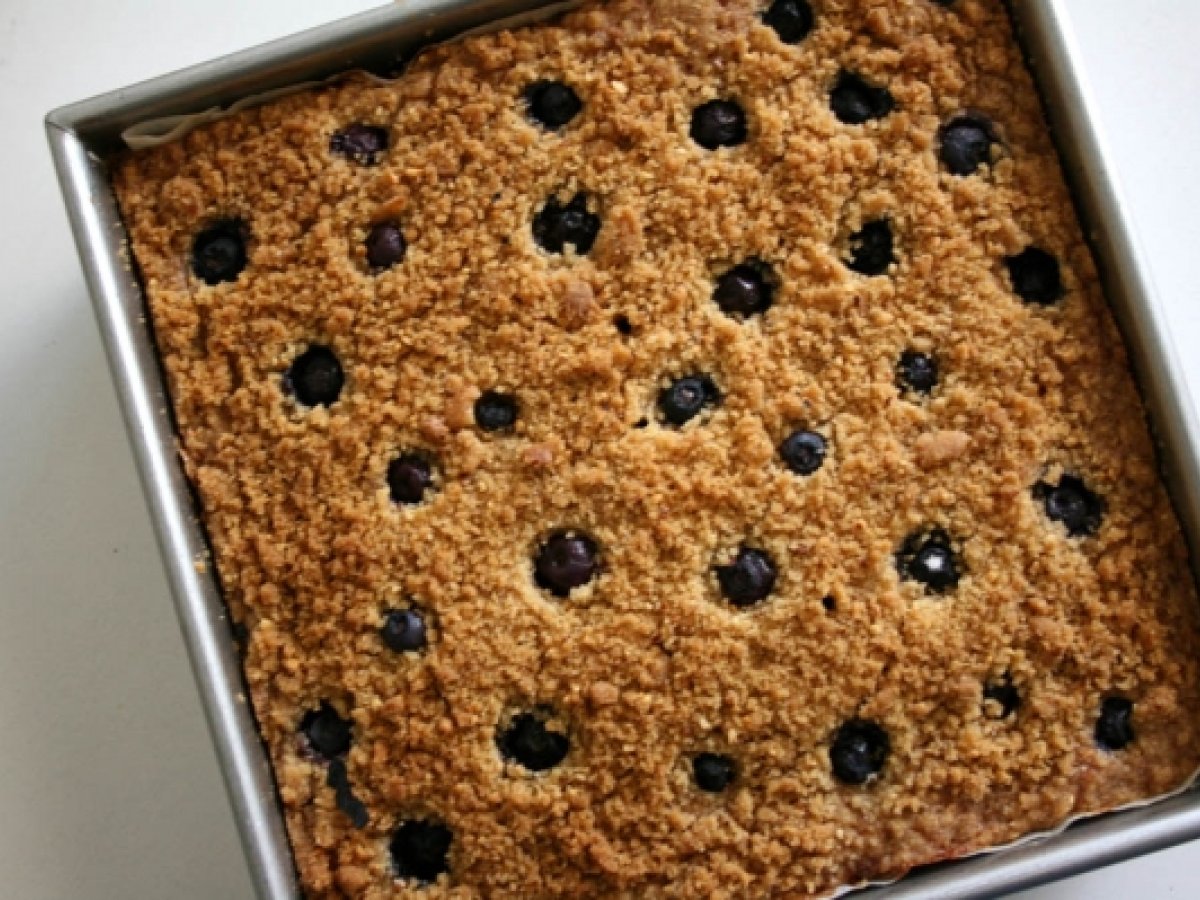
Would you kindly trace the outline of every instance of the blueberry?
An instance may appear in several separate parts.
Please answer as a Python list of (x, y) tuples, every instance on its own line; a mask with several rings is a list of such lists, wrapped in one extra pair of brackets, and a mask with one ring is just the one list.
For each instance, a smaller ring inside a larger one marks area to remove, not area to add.
[(717, 566), (715, 570), (721, 592), (730, 603), (739, 608), (749, 607), (762, 601), (771, 593), (777, 578), (777, 569), (770, 555), (762, 549), (741, 547), (731, 564)]
[(389, 269), (404, 259), (407, 247), (405, 239), (399, 225), (394, 222), (383, 222), (373, 226), (367, 236), (365, 243), (368, 264), (374, 273)]
[(943, 531), (936, 529), (930, 532), (911, 535), (905, 542), (897, 556), (897, 564), (903, 578), (919, 582), (932, 592), (942, 593), (955, 587), (960, 579), (958, 563), (949, 538)]
[(748, 133), (745, 113), (736, 102), (725, 100), (714, 100), (703, 104), (694, 110), (690, 131), (691, 138), (702, 147), (708, 150), (715, 150), (722, 147), (732, 147), (745, 143)]
[(956, 176), (970, 176), (983, 165), (991, 162), (993, 145), (997, 143), (992, 124), (981, 117), (973, 115), (962, 115), (951, 120), (939, 129), (940, 156), (949, 171)]
[(901, 354), (897, 367), (897, 375), (899, 386), (903, 389), (919, 394), (926, 395), (930, 394), (938, 383), (938, 366), (935, 358), (927, 354), (913, 350), (906, 350)]
[(359, 829), (365, 828), (369, 821), (369, 815), (365, 806), (354, 794), (350, 783), (345, 761), (339, 758), (330, 762), (326, 776), (326, 785), (334, 789), (335, 793), (335, 802), (338, 807), (351, 821), (354, 826)]
[(869, 720), (852, 719), (840, 726), (835, 735), (830, 750), (830, 757), (833, 773), (838, 780), (851, 785), (861, 785), (882, 771), (890, 751), (890, 741), (887, 732), (878, 724)]
[(376, 165), (389, 144), (389, 131), (383, 127), (360, 124), (352, 124), (332, 135), (330, 142), (330, 151), (348, 158), (363, 165)]
[(206, 284), (212, 286), (225, 282), (234, 282), (246, 267), (248, 260), (246, 248), (246, 225), (239, 220), (223, 220), (214, 223), (200, 231), (194, 239), (192, 251), (193, 272)]
[(784, 462), (791, 471), (797, 474), (806, 476), (815, 473), (823, 464), (827, 450), (827, 442), (821, 434), (807, 430), (797, 430), (787, 437), (782, 444), (779, 452)]
[(718, 404), (721, 399), (720, 391), (710, 377), (706, 375), (680, 377), (661, 392), (659, 398), (659, 407), (664, 420), (671, 425), (681, 426), (699, 415), (705, 408)]
[(895, 109), (895, 100), (886, 88), (872, 85), (855, 73), (841, 71), (830, 94), (830, 103), (832, 111), (842, 123), (856, 125), (875, 119), (883, 118)]
[(351, 746), (351, 722), (341, 717), (333, 706), (326, 701), (322, 701), (318, 709), (307, 712), (300, 723), (300, 731), (312, 751), (326, 761), (332, 760), (346, 753)]
[(548, 252), (562, 254), (567, 245), (573, 245), (577, 254), (588, 254), (594, 244), (601, 226), (600, 217), (588, 211), (586, 194), (578, 193), (565, 206), (555, 197), (550, 198), (540, 212), (534, 217), (533, 234), (538, 245)]
[(572, 590), (594, 579), (599, 567), (597, 543), (585, 535), (567, 531), (551, 534), (537, 551), (534, 562), (535, 580), (538, 586), (561, 598), (568, 597)]
[(387, 480), (392, 501), (399, 504), (411, 505), (421, 503), (433, 484), (433, 472), (429, 461), (421, 455), (413, 453), (406, 453), (391, 461), (387, 471)]
[(1096, 743), (1103, 749), (1111, 751), (1122, 750), (1135, 740), (1135, 733), (1132, 723), (1133, 703), (1126, 698), (1113, 696), (1105, 698), (1102, 702), (1099, 716), (1096, 722), (1094, 735)]
[(757, 260), (752, 260), (733, 267), (718, 278), (713, 295), (714, 301), (725, 314), (747, 317), (765, 312), (772, 304), (775, 285), (773, 274), (767, 265)]
[(427, 820), (410, 820), (402, 823), (393, 834), (389, 846), (394, 872), (398, 878), (411, 880), (426, 884), (430, 884), (438, 880), (439, 876), (449, 871), (449, 855), (453, 839), (452, 832), (443, 823)]
[(1008, 718), (1019, 709), (1021, 702), (1020, 692), (1013, 683), (1010, 675), (1005, 675), (1002, 680), (986, 684), (983, 691), (983, 697), (985, 701), (993, 701), (1000, 706), (1000, 718)]
[(850, 236), (849, 246), (850, 252), (848, 266), (854, 271), (867, 276), (878, 276), (884, 274), (895, 261), (893, 232), (887, 219), (879, 219), (867, 223), (857, 232)]
[(498, 746), (503, 756), (534, 772), (544, 771), (559, 765), (566, 756), (569, 749), (569, 741), (566, 735), (549, 729), (540, 714), (522, 713), (515, 717), (498, 737)]
[(693, 777), (698, 788), (706, 792), (713, 793), (719, 793), (725, 790), (733, 781), (736, 773), (735, 764), (729, 756), (706, 752), (697, 754), (693, 759), (692, 764)]
[(569, 86), (557, 81), (542, 80), (530, 85), (525, 92), (525, 98), (530, 114), (535, 121), (549, 129), (558, 129), (569, 123), (582, 109), (583, 104), (575, 91)]
[(1100, 527), (1105, 509), (1104, 501), (1086, 486), (1082, 480), (1073, 475), (1062, 475), (1057, 486), (1040, 481), (1034, 488), (1034, 498), (1042, 500), (1046, 514), (1052, 521), (1061, 522), (1071, 536), (1089, 536), (1095, 533)]
[(427, 630), (424, 618), (418, 610), (410, 608), (392, 610), (388, 612), (381, 630), (381, 636), (384, 643), (388, 648), (397, 653), (414, 652), (424, 649), (428, 644)]
[(484, 431), (493, 432), (509, 429), (514, 426), (518, 417), (519, 407), (515, 397), (495, 391), (485, 391), (474, 403), (474, 414), (477, 425)]
[(775, 0), (763, 14), (763, 21), (776, 32), (782, 42), (786, 44), (796, 44), (803, 40), (811, 31), (814, 25), (814, 15), (808, 0)]
[(1007, 257), (1004, 262), (1009, 273), (1014, 292), (1025, 302), (1044, 306), (1051, 305), (1062, 297), (1063, 289), (1059, 264), (1054, 256), (1037, 247), (1031, 246), (1014, 256)]
[(322, 345), (314, 345), (299, 356), (285, 373), (284, 382), (285, 389), (291, 392), (300, 404), (311, 407), (332, 405), (339, 397), (344, 385), (345, 377), (341, 364), (331, 349)]

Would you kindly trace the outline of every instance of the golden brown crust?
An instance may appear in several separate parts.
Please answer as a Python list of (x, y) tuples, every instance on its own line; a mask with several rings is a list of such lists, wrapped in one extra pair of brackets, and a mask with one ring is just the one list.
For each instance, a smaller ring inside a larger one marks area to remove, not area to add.
[[(244, 670), (277, 776), (302, 880), (311, 897), (809, 896), (982, 848), (1179, 786), (1200, 763), (1197, 601), (1178, 526), (1160, 482), (1142, 408), (1000, 1), (821, 0), (814, 33), (796, 48), (782, 45), (750, 0), (613, 0), (544, 26), (474, 38), (429, 52), (395, 85), (352, 79), (204, 126), (176, 144), (128, 157), (113, 173), (170, 383), (188, 471), (198, 487), (225, 595), (250, 635)], [(296, 736), (300, 718), (326, 699), (354, 720), (348, 775), (371, 820), (357, 831)], [(495, 730), (514, 710), (540, 704), (556, 708), (573, 740), (565, 764), (535, 777), (499, 757)], [(582, 528), (603, 548), (602, 576), (562, 602), (534, 587), (530, 556), (549, 530)], [(400, 820), (432, 815), (453, 829), (452, 874), (427, 890), (392, 878), (386, 840)], [(535, 246), (529, 223), (548, 197), (586, 191), (604, 226), (590, 255), (548, 256)], [(894, 556), (908, 533), (934, 525), (953, 535), (966, 573), (953, 593), (934, 597), (898, 577)], [(207, 287), (189, 272), (190, 241), (200, 226), (229, 215), (249, 223), (251, 263), (236, 283)], [(937, 164), (937, 127), (965, 109), (995, 120), (1005, 148), (989, 172), (958, 179)], [(744, 541), (770, 550), (781, 571), (772, 599), (744, 613), (719, 601), (711, 565)], [(836, 727), (856, 714), (886, 727), (892, 748), (882, 776), (859, 788), (833, 778), (828, 751)], [(285, 394), (280, 373), (312, 341), (332, 345), (348, 371), (346, 388), (331, 409), (306, 410)], [(724, 316), (711, 301), (713, 277), (750, 256), (769, 262), (782, 279), (772, 309), (745, 323)], [(1095, 537), (1073, 538), (1047, 518), (1031, 487), (1078, 473), (1107, 503)], [(670, 377), (709, 371), (725, 395), (719, 409), (678, 431), (656, 423), (653, 398)], [(1047, 309), (1017, 300), (1001, 260), (1035, 242), (1061, 259), (1066, 297)], [(898, 109), (878, 123), (844, 126), (829, 112), (828, 89), (843, 66), (891, 89)], [(749, 112), (748, 144), (710, 154), (687, 137), (692, 108), (731, 95)], [(519, 96), (537, 78), (564, 78), (584, 98), (584, 113), (559, 134), (530, 123)], [(843, 265), (849, 234), (883, 214), (895, 226), (898, 262), (885, 277), (864, 278)], [(418, 508), (394, 507), (384, 479), (389, 460), (415, 448), (437, 459), (438, 493)], [(431, 615), (432, 647), (421, 655), (391, 653), (378, 637), (384, 610), (412, 597)], [(377, 168), (330, 155), (330, 134), (354, 122), (390, 126), (391, 147)], [(1121, 753), (1099, 750), (1092, 735), (1101, 698), (1116, 693), (1134, 700), (1137, 740)], [(786, 471), (775, 449), (794, 426), (816, 427), (830, 442), (827, 463), (808, 479)], [(400, 220), (410, 249), (400, 266), (372, 276), (361, 245), (371, 222)], [(943, 380), (925, 402), (896, 391), (895, 360), (908, 347), (935, 353)], [(485, 434), (473, 425), (473, 401), (489, 388), (515, 393), (522, 413), (514, 433)], [(697, 792), (686, 762), (699, 749), (732, 754), (740, 775), (724, 795)], [(1001, 719), (981, 688), (1008, 673), (1023, 697), (1017, 714)]]

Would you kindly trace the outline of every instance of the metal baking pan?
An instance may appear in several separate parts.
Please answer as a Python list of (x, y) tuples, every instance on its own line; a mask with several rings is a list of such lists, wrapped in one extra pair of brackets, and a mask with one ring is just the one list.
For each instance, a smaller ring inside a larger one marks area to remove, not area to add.
[[(267, 759), (246, 697), (231, 628), (214, 574), (207, 565), (206, 539), (177, 452), (169, 399), (108, 176), (106, 158), (121, 147), (120, 133), (129, 126), (162, 116), (195, 112), (299, 82), (317, 80), (348, 68), (388, 69), (421, 45), (548, 4), (545, 0), (409, 0), (50, 112), (46, 127), (74, 234), (173, 592), (180, 621), (257, 894), (266, 900), (300, 897), (291, 854)], [(1200, 545), (1200, 427), (1148, 275), (1146, 259), (1125, 218), (1126, 209), (1104, 141), (1095, 124), (1095, 102), (1088, 89), (1062, 0), (1010, 0), (1019, 35), (1043, 95), (1077, 202), (1148, 407), (1166, 476), (1195, 561)], [(1080, 822), (1051, 837), (1005, 851), (919, 869), (893, 885), (865, 890), (854, 896), (878, 898), (992, 897), (1058, 879), (1200, 837), (1200, 792), (1192, 790), (1149, 805)]]

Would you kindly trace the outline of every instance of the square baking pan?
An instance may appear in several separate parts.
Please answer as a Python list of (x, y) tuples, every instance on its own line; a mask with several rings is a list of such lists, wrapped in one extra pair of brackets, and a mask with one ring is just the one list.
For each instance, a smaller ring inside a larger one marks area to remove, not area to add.
[[(293, 862), (270, 768), (245, 691), (232, 629), (208, 555), (205, 533), (179, 458), (169, 399), (105, 161), (124, 147), (120, 136), (127, 127), (153, 119), (227, 106), (244, 98), (356, 68), (388, 72), (420, 46), (549, 4), (542, 0), (409, 0), (50, 112), (45, 123), (74, 234), (199, 689), (257, 894), (266, 900), (300, 897)], [(1133, 234), (1108, 152), (1095, 123), (1096, 104), (1086, 84), (1063, 0), (1010, 0), (1018, 35), (1041, 91), (1072, 190), (1145, 399), (1164, 474), (1195, 562), (1200, 545), (1200, 427), (1148, 275), (1147, 261)], [(892, 885), (862, 890), (853, 896), (877, 898), (994, 897), (1200, 837), (1200, 791), (1189, 790), (1150, 804), (1081, 821), (1054, 835), (1002, 851), (919, 869)]]

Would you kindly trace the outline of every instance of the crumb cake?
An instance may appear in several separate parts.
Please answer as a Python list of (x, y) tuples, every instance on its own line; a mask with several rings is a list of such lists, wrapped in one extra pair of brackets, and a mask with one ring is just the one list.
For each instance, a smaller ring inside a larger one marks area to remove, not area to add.
[(813, 897), (996, 845), (1183, 786), (1200, 764), (1199, 608), (1183, 540), (1161, 481), (1142, 406), (1001, 0), (615, 0), (587, 5), (557, 20), (430, 48), (392, 82), (355, 75), (197, 128), (179, 141), (120, 159), (113, 176), (172, 395), (184, 467), (195, 486), (306, 895), (313, 897)]

